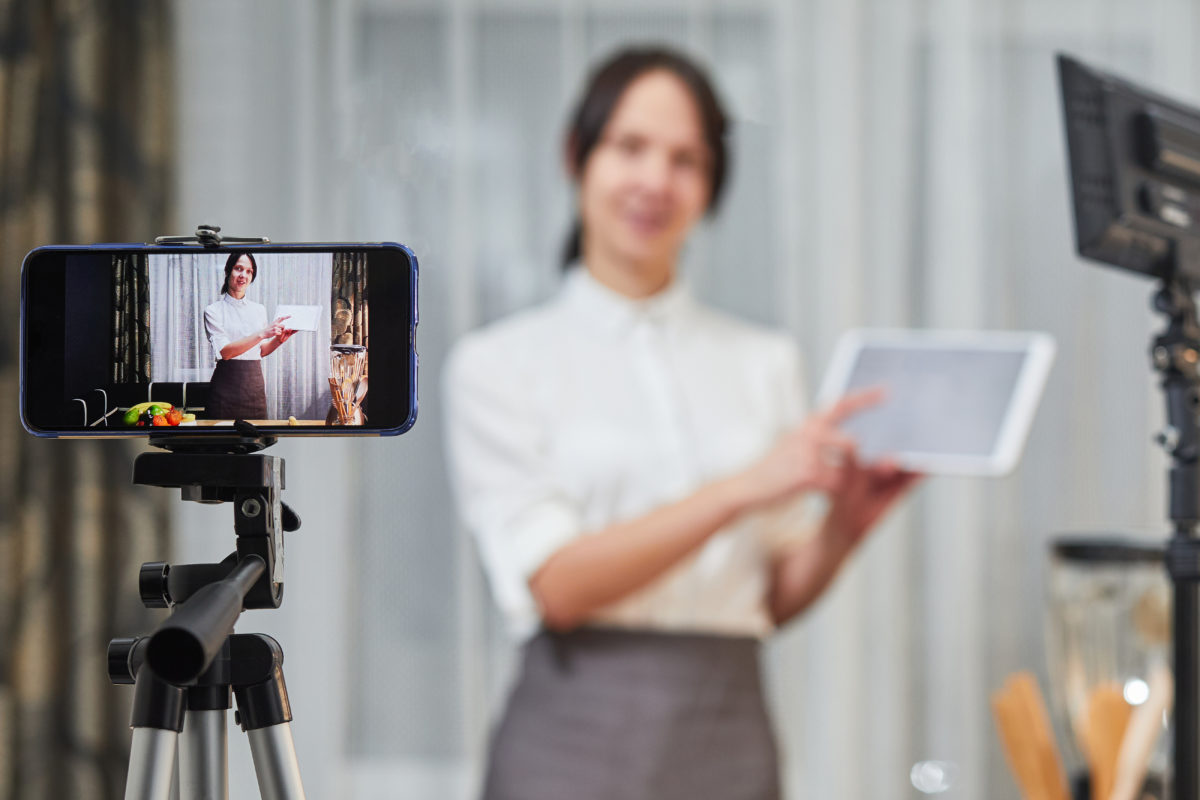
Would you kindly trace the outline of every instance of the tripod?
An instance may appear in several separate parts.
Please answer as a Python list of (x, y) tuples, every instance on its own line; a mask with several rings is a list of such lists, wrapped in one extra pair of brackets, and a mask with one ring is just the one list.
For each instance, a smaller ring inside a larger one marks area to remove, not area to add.
[(243, 609), (280, 607), (283, 587), (283, 532), (298, 529), (300, 518), (279, 498), (284, 485), (284, 460), (255, 452), (275, 442), (239, 421), (240, 437), (152, 438), (150, 443), (175, 452), (140, 454), (134, 463), (134, 484), (180, 488), (182, 499), (208, 503), (233, 502), (238, 549), (220, 563), (170, 566), (158, 561), (141, 565), (139, 591), (146, 607), (173, 607), (175, 612), (148, 637), (112, 640), (108, 650), (108, 672), (113, 683), (135, 684), (131, 725), (133, 732), (125, 800), (169, 800), (177, 758), (181, 800), (228, 797), (227, 716), (232, 692), (237, 701), (236, 720), (248, 736), (261, 796), (270, 800), (303, 800), (304, 794), (290, 728), (292, 716), (282, 671), (283, 653), (277, 641), (263, 634), (233, 635), (233, 626)]

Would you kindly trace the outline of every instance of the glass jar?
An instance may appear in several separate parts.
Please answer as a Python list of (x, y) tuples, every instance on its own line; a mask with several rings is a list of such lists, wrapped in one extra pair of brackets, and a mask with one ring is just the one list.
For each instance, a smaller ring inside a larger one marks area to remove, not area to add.
[[(1133, 712), (1140, 705), (1157, 700), (1164, 684), (1169, 688), (1171, 663), (1170, 582), (1164, 566), (1164, 543), (1151, 540), (1097, 534), (1059, 536), (1053, 541), (1049, 580), (1050, 610), (1046, 627), (1051, 703), (1074, 796), (1088, 799), (1088, 764), (1082, 743), (1088, 738), (1088, 706), (1102, 693), (1120, 694)], [(1169, 715), (1165, 712), (1148, 759), (1145, 786), (1138, 798), (1164, 798), (1162, 783), (1168, 768), (1171, 738), (1167, 729)]]

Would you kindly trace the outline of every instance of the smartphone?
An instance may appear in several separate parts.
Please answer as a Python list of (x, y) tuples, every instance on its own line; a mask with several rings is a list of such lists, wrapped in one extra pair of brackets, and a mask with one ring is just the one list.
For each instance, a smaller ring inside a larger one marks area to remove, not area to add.
[(20, 382), (22, 422), (30, 433), (44, 437), (229, 436), (243, 419), (267, 436), (398, 435), (412, 428), (417, 416), (417, 259), (408, 247), (391, 242), (352, 244), (173, 245), (109, 244), (40, 247), (27, 254), (22, 267)]

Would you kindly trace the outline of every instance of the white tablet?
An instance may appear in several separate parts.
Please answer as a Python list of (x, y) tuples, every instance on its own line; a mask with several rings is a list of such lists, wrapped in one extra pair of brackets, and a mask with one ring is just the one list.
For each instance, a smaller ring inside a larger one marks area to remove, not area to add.
[(274, 319), (284, 316), (289, 317), (283, 324), (285, 328), (297, 331), (316, 331), (321, 322), (322, 314), (322, 307), (318, 305), (280, 305), (276, 307)]
[(1019, 459), (1055, 353), (1054, 339), (1044, 333), (893, 330), (853, 330), (840, 338), (818, 397), (824, 408), (846, 393), (879, 385), (887, 392), (881, 404), (853, 416), (839, 426), (857, 440), (863, 459), (892, 456), (904, 467), (931, 474), (997, 476), (1010, 472)]

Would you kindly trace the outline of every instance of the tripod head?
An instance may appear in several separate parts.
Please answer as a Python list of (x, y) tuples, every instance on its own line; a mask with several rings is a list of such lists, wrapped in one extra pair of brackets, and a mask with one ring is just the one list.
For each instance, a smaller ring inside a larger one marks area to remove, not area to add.
[[(249, 423), (238, 422), (238, 437), (150, 438), (150, 444), (169, 450), (165, 453), (144, 453), (135, 458), (133, 483), (179, 489), (183, 500), (210, 504), (233, 503), (237, 544), (234, 563), (254, 554), (263, 560), (267, 569), (246, 594), (245, 608), (278, 608), (282, 601), (284, 562), (283, 533), (299, 529), (300, 518), (281, 498), (285, 482), (284, 459), (257, 453), (275, 443), (275, 438), (260, 435)], [(226, 560), (217, 565), (187, 565), (170, 569), (161, 564), (143, 565), (140, 583), (143, 600), (149, 607), (166, 607), (183, 601), (202, 586), (222, 578), (231, 569)]]
[[(150, 637), (145, 658), (155, 672), (177, 684), (188, 683), (206, 670), (244, 609), (279, 608), (283, 599), (284, 533), (299, 529), (301, 519), (279, 497), (285, 485), (283, 459), (258, 453), (275, 442), (273, 438), (260, 435), (250, 424), (239, 421), (237, 437), (151, 437), (150, 443), (169, 451), (144, 453), (135, 458), (133, 483), (180, 489), (182, 499), (211, 504), (230, 502), (234, 507), (236, 550), (219, 563), (176, 565), (156, 561), (141, 565), (139, 588), (143, 604), (151, 608), (175, 607), (175, 611)], [(135, 674), (130, 660), (134, 640), (115, 640), (110, 647), (110, 676), (117, 682), (131, 682)]]

